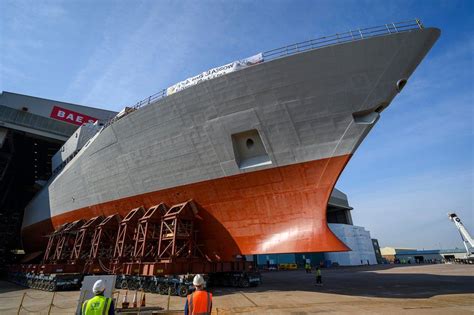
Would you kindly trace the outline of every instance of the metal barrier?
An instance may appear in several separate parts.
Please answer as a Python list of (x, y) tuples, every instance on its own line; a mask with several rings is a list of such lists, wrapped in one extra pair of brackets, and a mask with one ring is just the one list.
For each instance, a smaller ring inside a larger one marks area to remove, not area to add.
[[(406, 32), (412, 30), (423, 29), (424, 27), (419, 19), (412, 20), (385, 24), (384, 25), (367, 28), (352, 30), (343, 33), (339, 33), (293, 44), (263, 52), (263, 62), (270, 61), (279, 58), (303, 52), (343, 43), (365, 39), (373, 37), (396, 33)], [(164, 89), (138, 102), (134, 105), (129, 107), (128, 112), (119, 118), (115, 117), (111, 119), (104, 124), (104, 128), (105, 128), (129, 113), (163, 98), (167, 96), (166, 89)]]
[(420, 20), (416, 19), (415, 20), (393, 23), (368, 28), (352, 30), (342, 33), (337, 33), (333, 35), (321, 37), (319, 38), (297, 43), (271, 50), (263, 53), (264, 62), (290, 55), (306, 51), (342, 43), (365, 39), (378, 36), (409, 31), (419, 29), (423, 29), (423, 26)]

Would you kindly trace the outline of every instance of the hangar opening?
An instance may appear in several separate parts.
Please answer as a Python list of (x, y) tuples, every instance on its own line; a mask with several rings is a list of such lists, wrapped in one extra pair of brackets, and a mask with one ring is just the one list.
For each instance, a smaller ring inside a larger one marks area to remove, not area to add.
[(0, 93), (0, 266), (4, 266), (15, 258), (22, 248), (20, 233), (24, 209), (31, 199), (52, 176), (51, 158), (74, 132), (80, 126), (84, 123), (99, 120), (107, 120), (115, 116), (115, 112), (89, 107), (9, 92)]

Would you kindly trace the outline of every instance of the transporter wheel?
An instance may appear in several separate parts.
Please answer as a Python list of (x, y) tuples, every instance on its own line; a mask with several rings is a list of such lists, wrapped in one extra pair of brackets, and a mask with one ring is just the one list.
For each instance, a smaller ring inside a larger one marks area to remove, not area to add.
[(177, 295), (178, 295), (178, 293), (177, 286), (176, 286), (172, 284), (173, 285), (170, 285), (171, 290), (170, 291), (170, 295), (174, 296)]
[(123, 280), (120, 285), (121, 289), (128, 289), (128, 284), (126, 280)]
[(138, 283), (135, 281), (130, 281), (130, 283), (128, 285), (129, 290), (137, 290), (139, 287), (139, 283)]
[(243, 277), (239, 280), (239, 287), (244, 288), (248, 288), (250, 285), (250, 283), (248, 279), (249, 278)]
[(181, 297), (185, 297), (189, 294), (189, 290), (188, 286), (184, 285), (180, 285), (178, 288), (178, 295)]
[(165, 283), (163, 283), (159, 285), (159, 293), (162, 295), (167, 295), (168, 293), (169, 285)]
[(148, 288), (148, 292), (155, 293), (157, 293), (157, 286), (154, 282), (150, 282), (152, 283), (149, 283)]
[(231, 281), (231, 286), (234, 287), (238, 287), (240, 282), (239, 279), (238, 279), (234, 277), (233, 277)]
[(48, 287), (48, 291), (52, 292), (56, 291), (56, 289), (57, 287), (55, 282), (51, 282)]

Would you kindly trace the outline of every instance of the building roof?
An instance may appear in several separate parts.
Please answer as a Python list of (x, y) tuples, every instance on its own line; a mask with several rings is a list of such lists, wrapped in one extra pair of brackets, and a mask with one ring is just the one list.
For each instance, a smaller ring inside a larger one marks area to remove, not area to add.
[(50, 113), (49, 108), (54, 105), (64, 107), (70, 110), (72, 110), (103, 120), (107, 120), (115, 116), (117, 112), (89, 106), (80, 105), (72, 103), (54, 100), (33, 96), (5, 91), (0, 92), (0, 105), (20, 110), (24, 107), (28, 107), (29, 111), (39, 115), (45, 116), (49, 118)]
[(113, 117), (117, 114), (112, 111), (69, 103), (3, 91), (0, 94), (0, 126), (5, 128), (63, 141), (67, 140), (81, 124), (98, 120), (104, 121)]

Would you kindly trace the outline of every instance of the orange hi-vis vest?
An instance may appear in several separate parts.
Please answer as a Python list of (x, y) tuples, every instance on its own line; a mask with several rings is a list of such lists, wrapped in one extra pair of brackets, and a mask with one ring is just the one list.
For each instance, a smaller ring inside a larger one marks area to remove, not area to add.
[(190, 315), (211, 315), (212, 299), (212, 294), (206, 291), (195, 291), (195, 292), (187, 296), (188, 302), (188, 310)]

